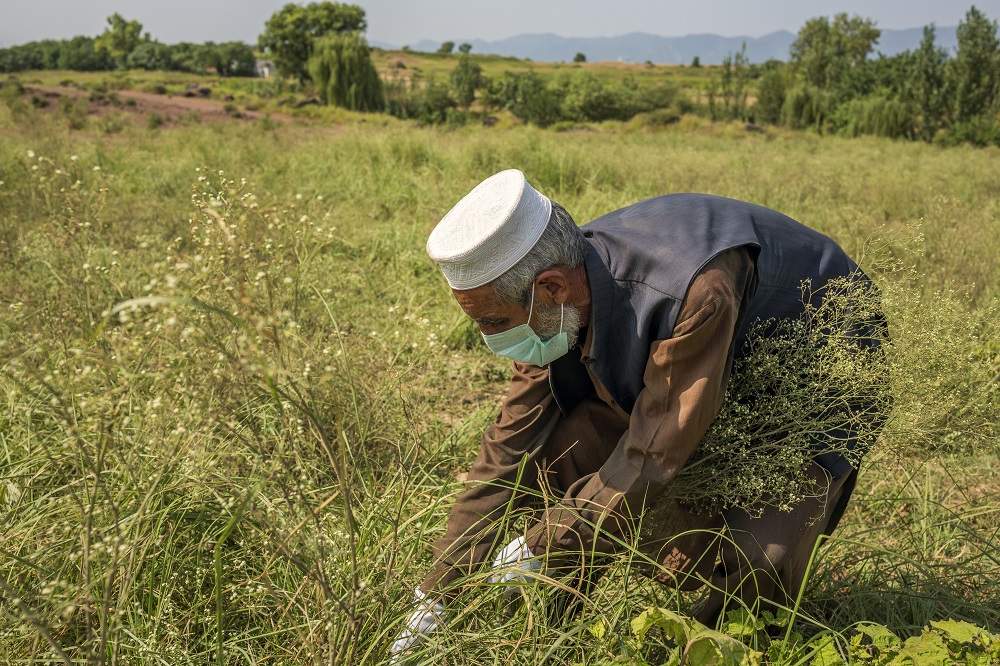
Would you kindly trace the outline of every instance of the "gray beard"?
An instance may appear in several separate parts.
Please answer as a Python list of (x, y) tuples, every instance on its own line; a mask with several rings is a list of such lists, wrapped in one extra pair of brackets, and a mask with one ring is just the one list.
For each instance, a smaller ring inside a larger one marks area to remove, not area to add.
[(581, 314), (579, 309), (568, 305), (548, 307), (536, 302), (532, 318), (534, 320), (531, 327), (541, 340), (546, 341), (560, 333), (560, 322), (562, 322), (562, 331), (567, 332), (568, 346), (571, 350), (577, 344), (581, 327)]

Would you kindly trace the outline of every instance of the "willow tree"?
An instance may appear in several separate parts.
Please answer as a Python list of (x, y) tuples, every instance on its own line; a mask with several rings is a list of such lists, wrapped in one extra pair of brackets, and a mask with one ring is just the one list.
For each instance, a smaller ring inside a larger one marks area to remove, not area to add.
[(316, 41), (313, 53), (308, 62), (308, 71), (318, 93), (326, 103), (358, 111), (380, 111), (385, 107), (381, 81), (370, 56), (370, 49), (359, 33), (347, 34), (330, 34)]

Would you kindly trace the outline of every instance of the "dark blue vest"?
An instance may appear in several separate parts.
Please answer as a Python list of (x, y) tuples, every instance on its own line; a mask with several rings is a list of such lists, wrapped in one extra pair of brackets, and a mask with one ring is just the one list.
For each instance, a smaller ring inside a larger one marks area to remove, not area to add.
[(581, 227), (588, 244), (586, 262), (591, 293), (591, 348), (587, 360), (575, 350), (550, 364), (550, 382), (555, 399), (563, 413), (568, 413), (593, 390), (584, 361), (621, 408), (630, 414), (643, 387), (643, 376), (652, 342), (671, 338), (681, 304), (695, 275), (716, 255), (733, 248), (746, 247), (755, 261), (756, 289), (736, 334), (736, 358), (740, 357), (748, 330), (757, 319), (797, 317), (803, 309), (801, 285), (807, 279), (816, 288), (833, 278), (852, 274), (858, 267), (833, 240), (787, 217), (764, 207), (716, 196), (696, 194), (672, 194), (649, 199), (607, 214)]

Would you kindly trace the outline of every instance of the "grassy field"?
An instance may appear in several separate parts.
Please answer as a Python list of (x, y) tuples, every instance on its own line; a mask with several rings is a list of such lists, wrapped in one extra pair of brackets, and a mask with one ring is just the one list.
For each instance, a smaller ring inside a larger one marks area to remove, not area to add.
[[(336, 127), (304, 123), (194, 122), (155, 127), (129, 117), (109, 134), (94, 115), (72, 130), (63, 115), (0, 106), (0, 514), (0, 663), (191, 664), (384, 664), (454, 495), (504, 391), (508, 364), (487, 352), (422, 249), (428, 233), (450, 207), (483, 177), (513, 166), (582, 222), (642, 198), (671, 191), (701, 191), (753, 201), (780, 210), (837, 239), (882, 287), (894, 339), (890, 354), (897, 403), (882, 455), (867, 462), (851, 508), (834, 538), (818, 552), (813, 578), (777, 642), (746, 617), (720, 627), (771, 664), (881, 663), (922, 650), (949, 658), (915, 663), (988, 663), (999, 656), (1000, 584), (1000, 450), (997, 437), (1000, 364), (1000, 151), (768, 131), (765, 135), (689, 119), (656, 133), (618, 124), (599, 131), (549, 132), (528, 127), (439, 129), (357, 123)], [(478, 577), (467, 583), (451, 627), (432, 648), (435, 662), (452, 664), (663, 663), (676, 651), (673, 616), (642, 614), (652, 607), (683, 612), (695, 598), (629, 573), (627, 552), (569, 625), (546, 615), (551, 588), (531, 588), (528, 603), (509, 613), (501, 594)]]

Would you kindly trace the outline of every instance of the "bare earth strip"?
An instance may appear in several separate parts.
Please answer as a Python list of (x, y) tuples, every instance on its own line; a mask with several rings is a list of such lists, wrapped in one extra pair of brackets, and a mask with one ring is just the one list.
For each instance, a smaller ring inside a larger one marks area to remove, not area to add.
[[(179, 115), (196, 114), (201, 120), (229, 120), (236, 118), (252, 120), (268, 116), (273, 120), (285, 122), (300, 120), (288, 114), (274, 113), (267, 114), (255, 111), (239, 110), (237, 115), (226, 109), (226, 102), (196, 97), (169, 96), (130, 90), (113, 91), (120, 101), (134, 100), (135, 104), (130, 110), (145, 115), (157, 113), (170, 120)], [(59, 97), (74, 99), (90, 96), (91, 92), (71, 87), (57, 86), (31, 86), (25, 88), (25, 96), (35, 95), (54, 100)], [(101, 106), (101, 102), (92, 102), (93, 106)], [(106, 106), (111, 107), (110, 102), (105, 102)]]

